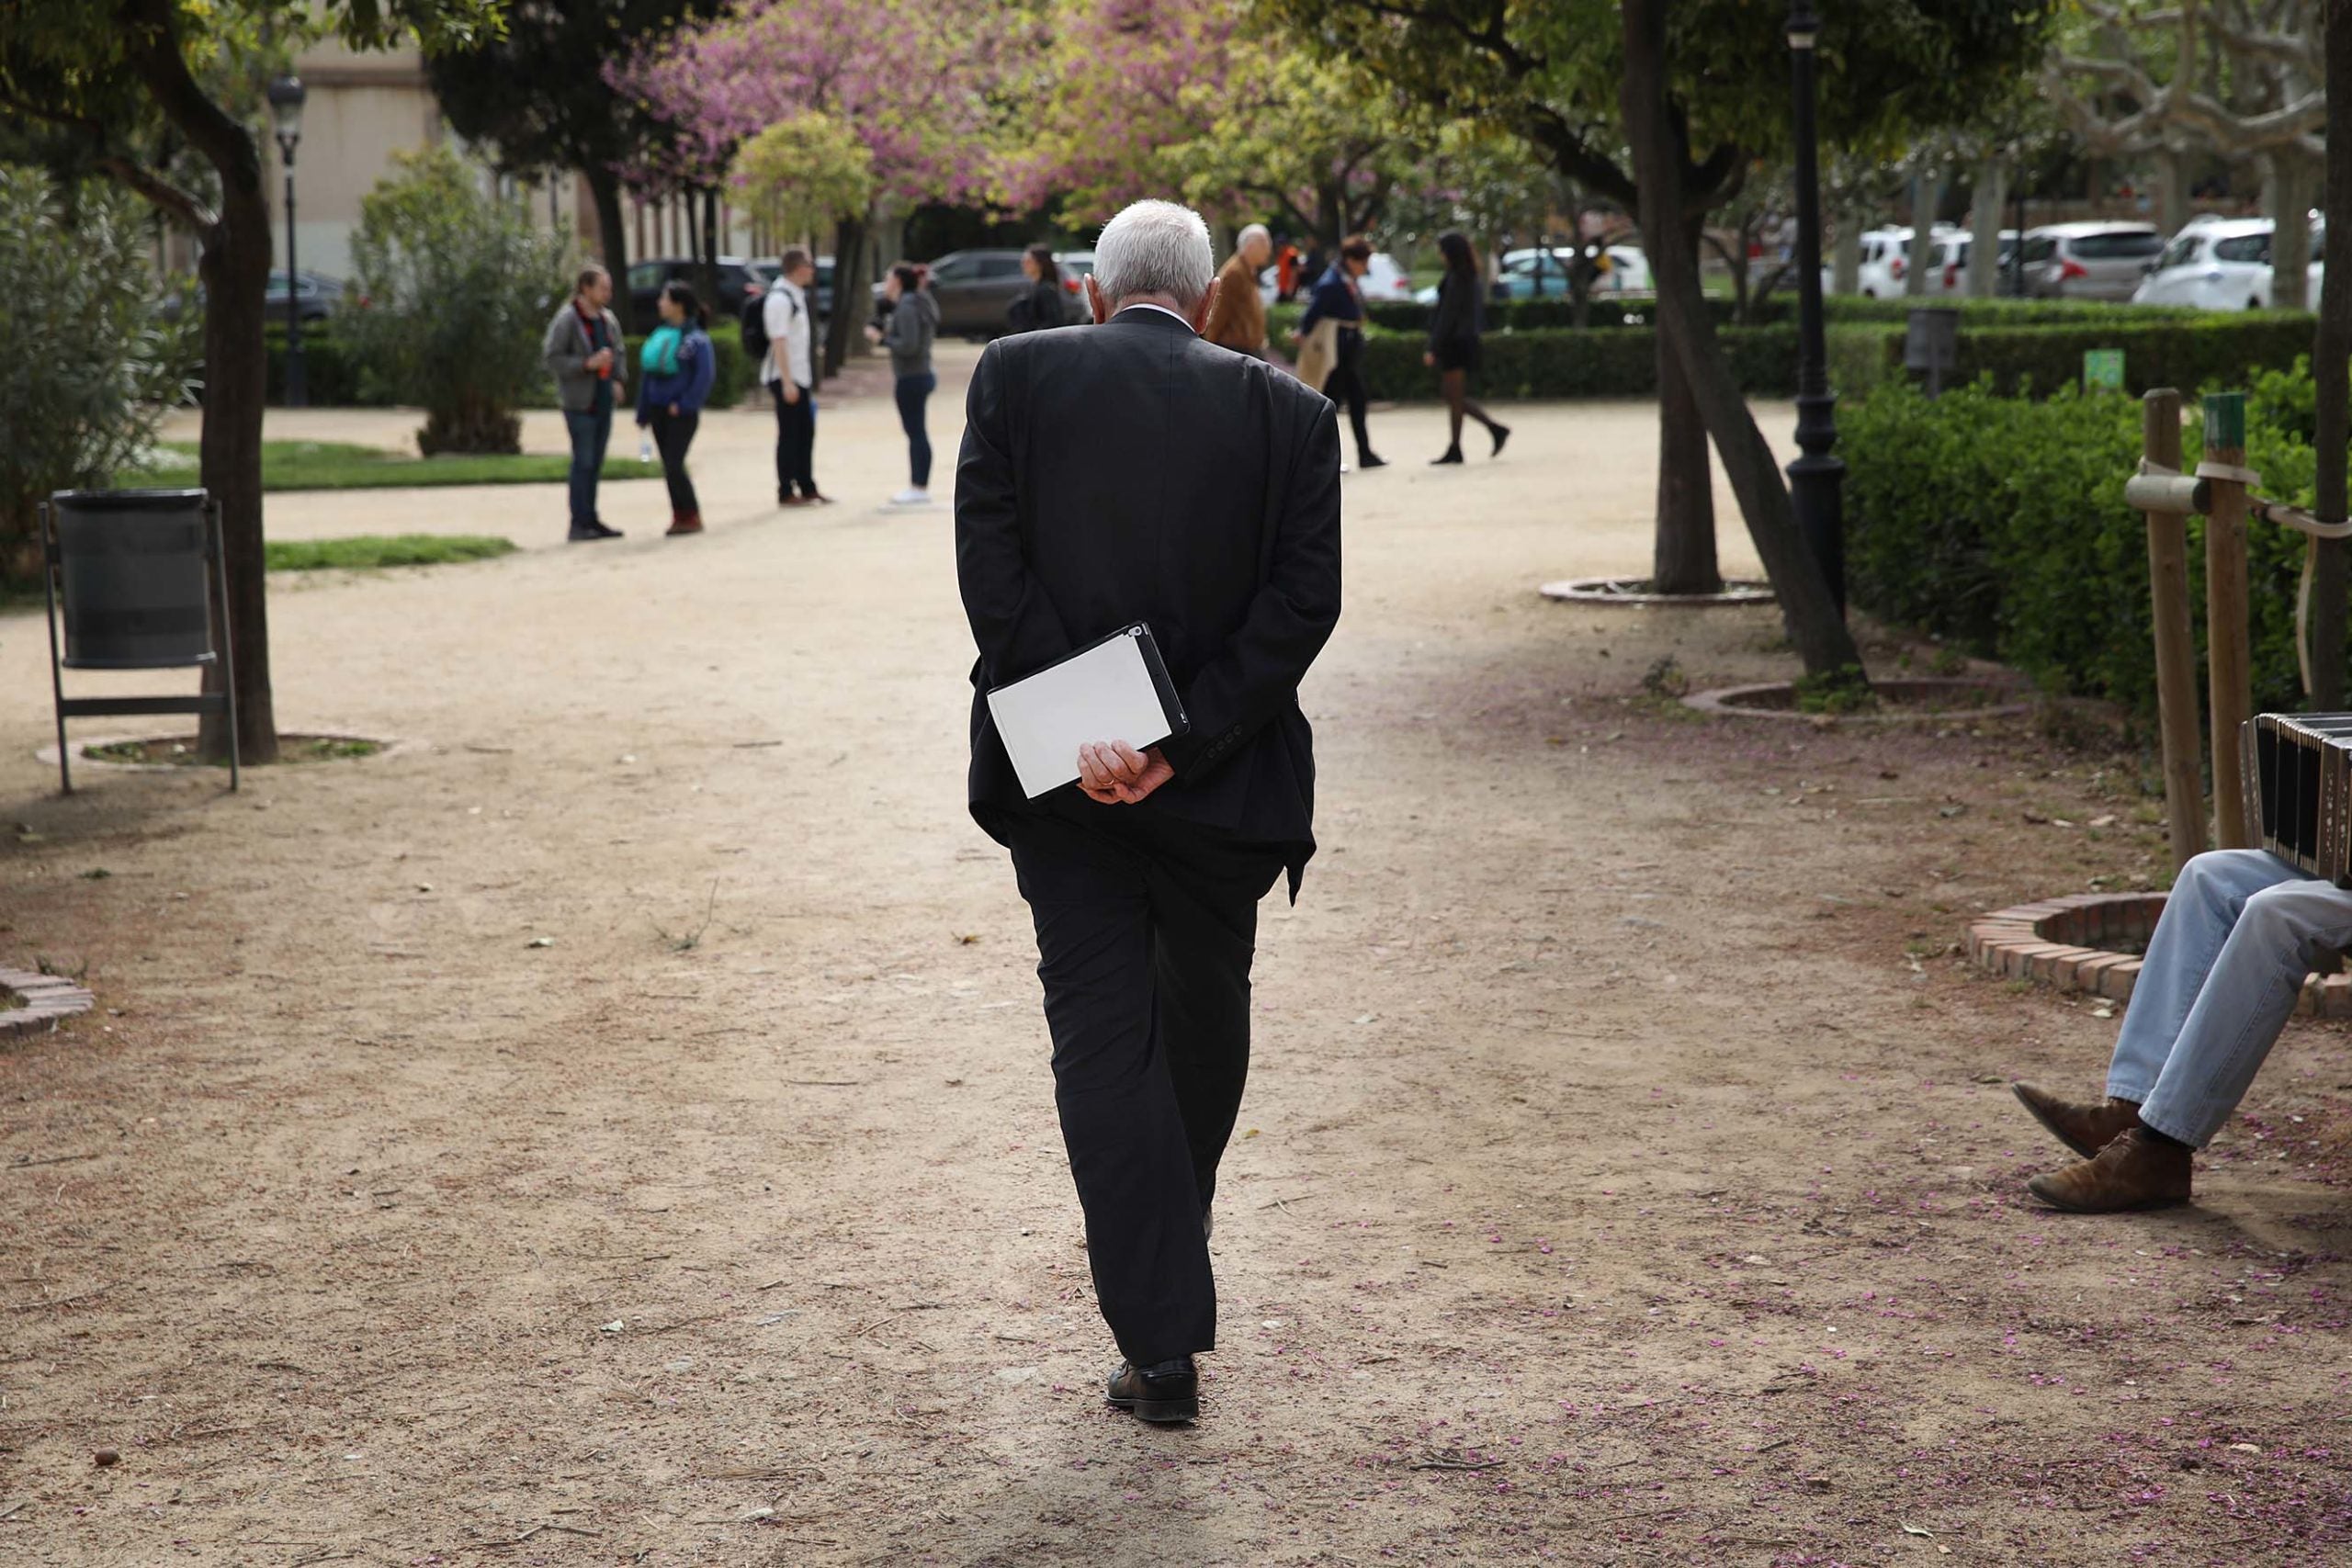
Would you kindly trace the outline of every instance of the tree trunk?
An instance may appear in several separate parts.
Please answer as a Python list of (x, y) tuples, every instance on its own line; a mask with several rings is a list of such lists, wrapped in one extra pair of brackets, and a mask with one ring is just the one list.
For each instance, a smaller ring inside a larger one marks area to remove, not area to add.
[(1620, 99), (1634, 161), (1642, 226), (1652, 263), (1662, 326), (1668, 324), (1698, 406), (1740, 502), (1753, 540), (1775, 589), (1789, 635), (1809, 673), (1826, 673), (1861, 665), (1860, 654), (1832, 598), (1828, 584), (1796, 531), (1784, 482), (1776, 459), (1756, 424), (1718, 344), (1692, 251), (1676, 241), (1685, 217), (1686, 153), (1667, 104), (1664, 0), (1620, 0), (1625, 56)]
[(1858, 209), (1838, 214), (1832, 256), (1831, 293), (1849, 295), (1859, 292), (1861, 237), (1865, 222)]
[[(2328, 218), (2323, 281), (2313, 355), (2316, 388), (2316, 513), (2325, 521), (2342, 521), (2347, 517), (2347, 446), (2352, 435), (2352, 135), (2329, 138), (2325, 157), (2323, 205)], [(2312, 670), (2311, 705), (2314, 711), (2339, 711), (2344, 706), (2346, 623), (2346, 544), (2340, 540), (2318, 544), (2309, 626)], [(2324, 45), (2326, 85), (2334, 105), (2352, 104), (2352, 0), (2328, 0)], [(2329, 277), (2336, 283), (2333, 293), (2324, 286)]]
[[(226, 592), (212, 606), (229, 628), (234, 667), (240, 760), (257, 764), (276, 761), (277, 748), (270, 673), (260, 460), (266, 376), (263, 325), (273, 244), (261, 161), (250, 132), (205, 95), (187, 66), (174, 0), (125, 0), (121, 12), (130, 65), (164, 115), (213, 167), (221, 187), (218, 217), (205, 229), (198, 270), (205, 286), (205, 405), (198, 448), (201, 481), (220, 510)], [(228, 729), (223, 718), (207, 715), (199, 727), (198, 755), (207, 761), (226, 760)], [(204, 671), (204, 691), (225, 690), (225, 675), (217, 663)]]
[(2159, 155), (2159, 209), (2162, 231), (2167, 236), (2177, 233), (2188, 220), (2188, 162), (2186, 152), (2176, 147), (2167, 147)]
[(2271, 306), (2282, 310), (2308, 309), (2307, 270), (2310, 258), (2310, 173), (2305, 156), (2291, 149), (2278, 149), (2267, 156), (2272, 172), (2268, 184), (2273, 220)]
[(2007, 166), (1999, 159), (1987, 157), (1975, 171), (1971, 208), (1972, 239), (1965, 294), (1972, 299), (1990, 299), (1997, 292), (1999, 237), (2007, 192)]
[(1662, 312), (1655, 333), (1659, 416), (1659, 463), (1657, 490), (1652, 590), (1658, 592), (1698, 594), (1719, 592), (1723, 586), (1718, 559), (1708, 435), (1668, 323)]
[(1905, 296), (1925, 296), (1928, 291), (1930, 263), (1933, 252), (1935, 216), (1940, 199), (1941, 179), (1924, 172), (1914, 175), (1911, 186), (1911, 219), (1913, 232), (1909, 246), (1904, 288)]
[(705, 188), (701, 196), (700, 247), (698, 287), (701, 302), (715, 312), (718, 310), (719, 275), (718, 270), (719, 240), (718, 219), (718, 197), (716, 186)]
[(869, 220), (864, 215), (841, 220), (836, 231), (833, 309), (828, 326), (824, 349), (824, 374), (837, 374), (854, 346), (863, 343), (862, 332), (866, 313), (862, 304), (870, 298), (872, 278), (867, 238)]
[(618, 176), (608, 167), (593, 166), (582, 171), (590, 187), (596, 217), (600, 242), (598, 260), (613, 276), (616, 285), (613, 307), (625, 333), (634, 330), (627, 282), (629, 252), (628, 231), (623, 211)]

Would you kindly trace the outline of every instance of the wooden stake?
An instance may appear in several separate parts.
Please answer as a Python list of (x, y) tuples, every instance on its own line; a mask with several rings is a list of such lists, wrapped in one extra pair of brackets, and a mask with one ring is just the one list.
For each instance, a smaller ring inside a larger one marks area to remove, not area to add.
[[(2254, 842), (2246, 822), (2240, 730), (2251, 716), (2251, 696), (2246, 485), (2237, 479), (2214, 475), (2206, 531), (2210, 705), (2216, 841), (2222, 848), (2251, 848)], [(2204, 463), (2242, 469), (2245, 462), (2245, 394), (2218, 392), (2204, 398)]]
[[(2146, 520), (2164, 776), (2172, 851), (2177, 868), (2207, 847), (2201, 757), (2184, 513), (2148, 511)], [(2177, 470), (2181, 460), (2180, 392), (2169, 388), (2150, 389), (2143, 398), (2143, 454), (2151, 468)]]

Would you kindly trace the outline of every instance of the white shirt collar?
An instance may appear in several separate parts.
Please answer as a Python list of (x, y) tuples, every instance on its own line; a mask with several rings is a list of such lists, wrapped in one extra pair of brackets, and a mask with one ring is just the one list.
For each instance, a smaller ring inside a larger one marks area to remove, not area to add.
[(1191, 321), (1176, 311), (1166, 307), (1148, 302), (1138, 302), (1122, 307), (1120, 315), (1135, 310), (1154, 310), (1168, 316), (1184, 325), (1188, 333), (1193, 330)]

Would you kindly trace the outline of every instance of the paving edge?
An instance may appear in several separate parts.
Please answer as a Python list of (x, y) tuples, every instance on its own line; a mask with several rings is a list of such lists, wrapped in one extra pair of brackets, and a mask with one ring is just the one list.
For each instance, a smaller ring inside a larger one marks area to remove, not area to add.
[(0, 1038), (49, 1032), (63, 1018), (90, 1010), (96, 1002), (92, 992), (70, 981), (45, 974), (0, 967), (0, 989), (21, 996), (26, 1006), (0, 1011)]
[[(2072, 894), (1979, 915), (1968, 926), (1966, 949), (1969, 959), (1989, 973), (2086, 993), (2128, 1005), (2143, 962), (2139, 956), (2099, 947), (2101, 942), (2122, 939), (2144, 944), (2165, 906), (2165, 893)], [(2306, 1017), (2352, 1018), (2352, 974), (2308, 975), (2298, 998), (2297, 1013)]]

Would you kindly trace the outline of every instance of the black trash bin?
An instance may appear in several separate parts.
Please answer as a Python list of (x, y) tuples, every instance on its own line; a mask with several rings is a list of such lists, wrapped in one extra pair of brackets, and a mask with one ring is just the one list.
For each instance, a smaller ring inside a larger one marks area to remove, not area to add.
[[(240, 784), (231, 647), (226, 626), (214, 624), (211, 590), (218, 583), (224, 592), (218, 511), (204, 490), (62, 491), (50, 497), (43, 518), (62, 787), (72, 793), (65, 718), (79, 716), (222, 712), (229, 717), (232, 789)], [(220, 693), (190, 696), (66, 698), (62, 689), (62, 669), (126, 670), (202, 667), (218, 661), (224, 667)]]

